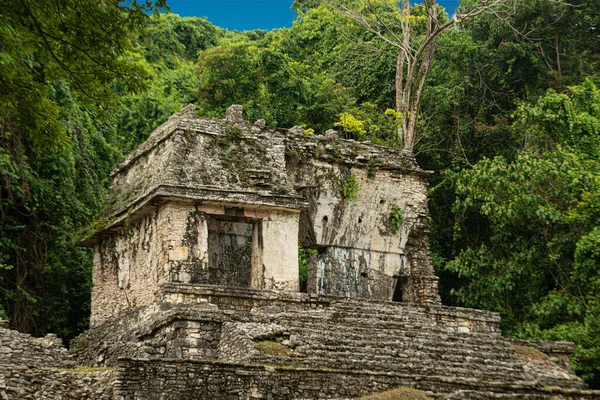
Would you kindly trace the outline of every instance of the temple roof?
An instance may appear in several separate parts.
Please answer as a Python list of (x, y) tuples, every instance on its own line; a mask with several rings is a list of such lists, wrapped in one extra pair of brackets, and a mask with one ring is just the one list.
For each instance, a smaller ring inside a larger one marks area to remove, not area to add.
[(308, 207), (306, 199), (299, 195), (294, 181), (287, 175), (286, 166), (290, 163), (321, 159), (325, 161), (367, 168), (396, 170), (400, 173), (430, 174), (418, 167), (412, 154), (397, 149), (340, 139), (331, 132), (325, 136), (309, 135), (300, 127), (285, 129), (267, 127), (262, 119), (253, 124), (243, 120), (241, 106), (235, 105), (227, 109), (226, 119), (197, 118), (194, 113), (194, 107), (191, 103), (153, 131), (147, 140), (139, 146), (114, 168), (111, 175), (114, 179), (99, 219), (83, 244), (91, 244), (106, 231), (117, 229), (127, 218), (144, 213), (165, 198), (187, 199), (195, 201), (225, 203), (230, 205), (295, 210), (302, 210)]

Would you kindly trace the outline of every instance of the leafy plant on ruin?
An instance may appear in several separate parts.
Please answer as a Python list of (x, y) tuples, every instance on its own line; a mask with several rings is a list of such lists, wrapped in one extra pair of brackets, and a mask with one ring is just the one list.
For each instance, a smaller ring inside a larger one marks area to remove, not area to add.
[(389, 219), (389, 225), (394, 232), (395, 232), (399, 231), (402, 226), (403, 222), (403, 214), (401, 209), (396, 205), (395, 204), (390, 212)]
[(350, 174), (347, 178), (342, 181), (341, 186), (342, 194), (342, 198), (346, 200), (356, 200), (358, 197), (358, 193), (361, 187), (361, 185), (357, 178), (354, 174)]
[(300, 281), (301, 291), (306, 287), (306, 283), (308, 278), (308, 268), (311, 257), (319, 253), (316, 249), (306, 248), (300, 243), (298, 243), (298, 264)]

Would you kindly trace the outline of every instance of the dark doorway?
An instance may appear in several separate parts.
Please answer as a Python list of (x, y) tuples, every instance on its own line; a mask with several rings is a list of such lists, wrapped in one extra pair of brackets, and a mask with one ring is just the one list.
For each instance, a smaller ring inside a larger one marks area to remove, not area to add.
[(211, 283), (228, 286), (243, 287), (251, 287), (252, 265), (252, 238), (254, 226), (254, 222), (241, 219), (236, 220), (230, 217), (226, 218), (212, 218), (207, 221), (208, 231), (208, 264)]
[(394, 281), (394, 289), (392, 299), (393, 302), (402, 302), (403, 298), (403, 292), (406, 285), (407, 279), (407, 277), (399, 276), (395, 276), (393, 277)]

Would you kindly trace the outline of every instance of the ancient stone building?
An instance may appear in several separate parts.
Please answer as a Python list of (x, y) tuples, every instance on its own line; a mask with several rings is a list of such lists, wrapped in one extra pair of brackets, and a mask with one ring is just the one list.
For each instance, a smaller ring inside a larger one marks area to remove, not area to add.
[[(306, 286), (309, 293), (381, 300), (395, 299), (416, 303), (439, 303), (437, 283), (426, 246), (428, 220), (426, 190), (428, 172), (420, 169), (411, 155), (397, 150), (339, 139), (334, 135), (324, 137), (308, 135), (299, 127), (290, 131), (271, 128), (243, 121), (241, 106), (231, 106), (225, 120), (195, 118), (192, 105), (153, 132), (149, 139), (117, 166), (112, 174), (114, 179), (97, 231), (84, 243), (94, 246), (94, 285), (92, 301), (92, 327), (125, 311), (152, 304), (161, 285), (168, 283), (210, 284), (222, 286), (300, 292), (298, 264), (298, 240), (304, 247), (319, 250), (310, 265)], [(392, 212), (398, 213), (395, 227), (390, 221)]]
[[(0, 361), (0, 398), (162, 399), (348, 399), (403, 386), (415, 388), (436, 399), (599, 399), (600, 393), (589, 389), (570, 369), (569, 360), (574, 344), (562, 342), (510, 341), (501, 336), (497, 312), (441, 306), (427, 245), (428, 219), (426, 192), (428, 172), (419, 168), (412, 155), (398, 150), (340, 139), (332, 132), (320, 137), (306, 134), (301, 128), (277, 129), (243, 121), (241, 106), (231, 106), (224, 120), (196, 118), (190, 105), (155, 130), (147, 140), (114, 169), (112, 186), (100, 219), (84, 244), (94, 248), (91, 328), (72, 343), (68, 358), (59, 347), (56, 353), (40, 350), (39, 345), (0, 326), (0, 354), (23, 350), (29, 356), (8, 363)], [(298, 243), (312, 251), (306, 276), (300, 276)], [(23, 369), (18, 360), (31, 358), (41, 353), (50, 364)], [(72, 358), (90, 370), (57, 370), (64, 362), (72, 363)]]

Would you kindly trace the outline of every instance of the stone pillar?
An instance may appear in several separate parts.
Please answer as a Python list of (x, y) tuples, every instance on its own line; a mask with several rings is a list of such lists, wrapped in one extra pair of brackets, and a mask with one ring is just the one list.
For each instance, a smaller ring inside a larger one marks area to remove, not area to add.
[(274, 212), (270, 215), (262, 220), (262, 252), (263, 274), (264, 289), (273, 289), (289, 291), (299, 291), (298, 248), (298, 236), (299, 214), (295, 213), (281, 212)]
[(207, 248), (207, 231), (206, 220), (203, 213), (197, 211), (194, 205), (186, 203), (169, 202), (161, 207), (159, 218), (159, 228), (158, 236), (162, 243), (163, 254), (160, 270), (167, 273), (171, 282), (189, 283), (198, 279), (197, 274), (204, 269), (208, 261)]
[(402, 301), (410, 303), (438, 305), (442, 303), (438, 292), (438, 284), (439, 278), (436, 276), (422, 276), (415, 275), (407, 277), (406, 285), (403, 292)]

